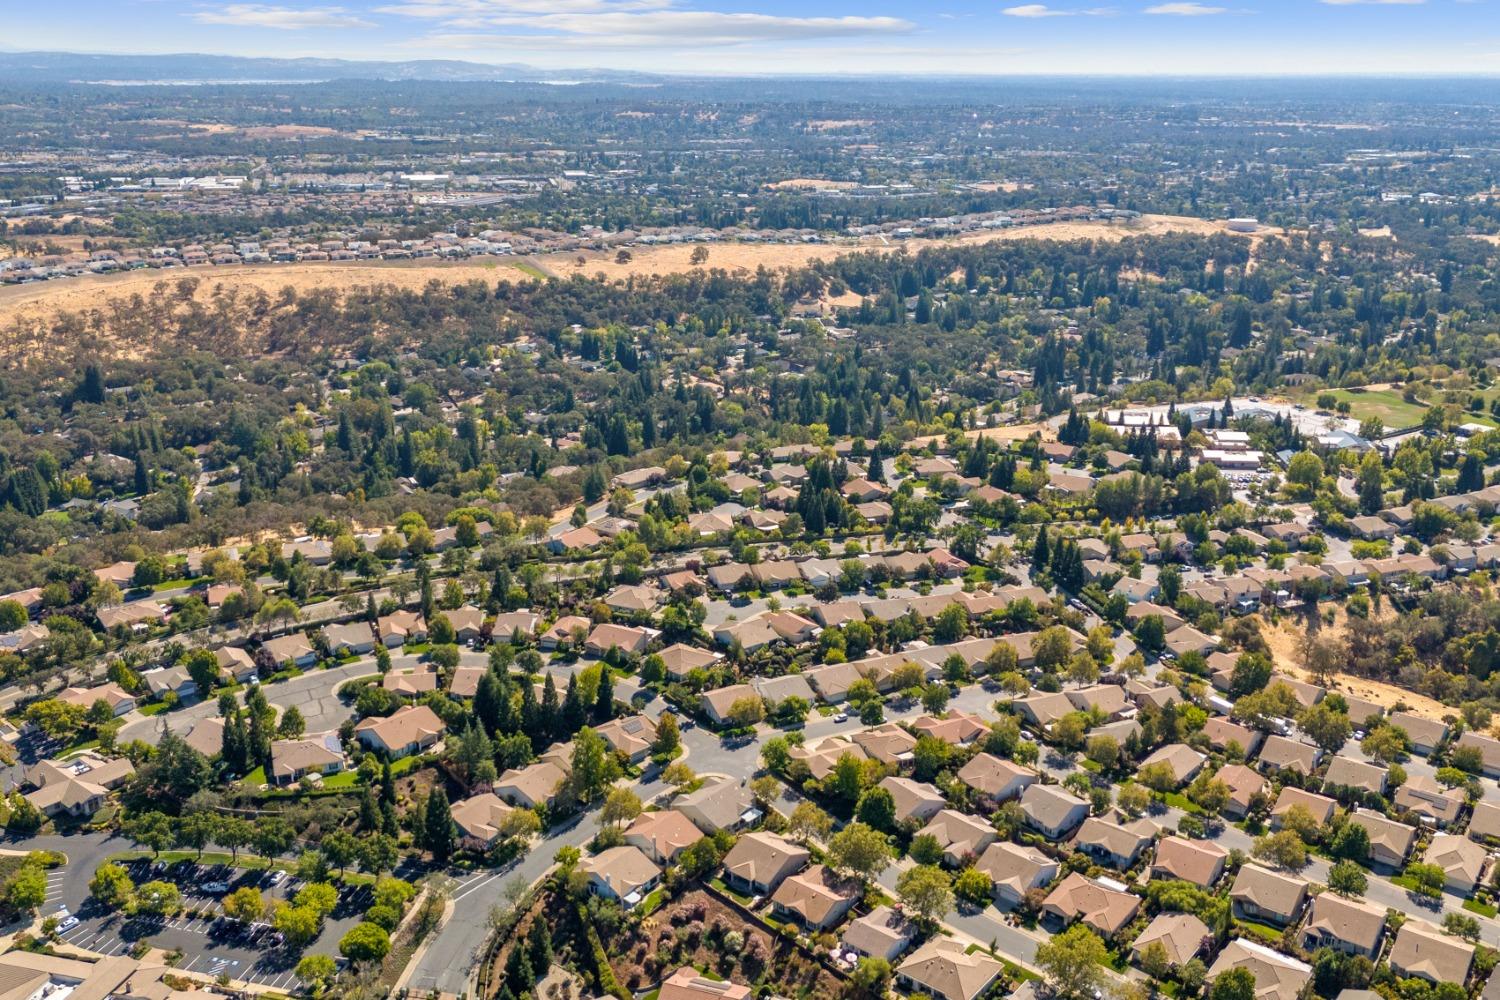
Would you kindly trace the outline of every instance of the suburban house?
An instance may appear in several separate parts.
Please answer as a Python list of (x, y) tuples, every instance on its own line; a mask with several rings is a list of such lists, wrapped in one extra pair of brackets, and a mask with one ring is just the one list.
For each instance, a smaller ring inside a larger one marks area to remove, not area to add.
[(1120, 871), (1128, 871), (1152, 842), (1156, 828), (1147, 822), (1133, 828), (1098, 817), (1089, 817), (1084, 822), (1073, 842), (1074, 848), (1088, 855), (1100, 864), (1115, 868)]
[(988, 804), (997, 805), (1020, 795), (1038, 780), (1036, 773), (1022, 766), (981, 751), (972, 757), (957, 773), (958, 779), (981, 796)]
[(1286, 785), (1282, 789), (1271, 810), (1271, 824), (1273, 829), (1279, 829), (1286, 814), (1294, 808), (1304, 810), (1318, 825), (1325, 825), (1331, 820), (1337, 809), (1337, 802), (1332, 798), (1303, 790), (1292, 785)]
[(1027, 825), (1054, 842), (1059, 841), (1083, 822), (1089, 813), (1089, 803), (1056, 786), (1033, 784), (1025, 789), (1020, 800), (1021, 807), (1026, 816)]
[(1308, 917), (1302, 931), (1302, 945), (1309, 953), (1325, 946), (1348, 955), (1361, 955), (1373, 960), (1378, 954), (1385, 929), (1386, 909), (1359, 899), (1347, 899), (1334, 892), (1323, 892), (1312, 899), (1308, 909)]
[(136, 707), (137, 699), (115, 683), (111, 682), (92, 688), (69, 687), (55, 695), (56, 701), (81, 707), (86, 711), (92, 708), (95, 703), (102, 700), (109, 706), (113, 715), (117, 717), (128, 713)]
[(65, 760), (45, 760), (26, 769), (23, 780), (25, 785), (33, 788), (24, 797), (40, 812), (50, 818), (66, 816), (75, 819), (89, 818), (103, 806), (109, 793), (134, 776), (134, 768), (126, 757), (108, 759), (91, 752), (86, 752)]
[(842, 945), (862, 956), (893, 961), (909, 948), (917, 933), (916, 929), (905, 916), (886, 905), (879, 905), (867, 914), (854, 920), (845, 928), (842, 938)]
[(775, 891), (786, 878), (806, 867), (812, 854), (806, 849), (778, 835), (762, 831), (756, 831), (742, 835), (722, 861), (726, 884), (751, 895), (767, 895)]
[(809, 930), (822, 930), (840, 923), (863, 894), (858, 881), (837, 875), (831, 868), (818, 864), (785, 878), (771, 896), (772, 907), (777, 914), (792, 920)]
[(559, 754), (541, 759), (521, 768), (512, 768), (499, 775), (493, 786), (494, 793), (507, 802), (523, 808), (534, 808), (552, 803), (561, 788), (570, 778), (569, 761)]
[(1442, 867), (1445, 874), (1445, 889), (1461, 896), (1471, 896), (1484, 877), (1490, 862), (1489, 853), (1485, 848), (1465, 837), (1443, 833), (1434, 836), (1424, 855), (1424, 862)]
[(581, 862), (578, 867), (588, 878), (589, 891), (595, 895), (615, 900), (628, 909), (640, 904), (661, 879), (662, 872), (648, 856), (632, 845), (622, 845), (608, 849)]
[(262, 658), (268, 662), (272, 669), (278, 670), (284, 668), (288, 663), (300, 669), (310, 666), (317, 661), (317, 653), (307, 636), (300, 632), (294, 632), (262, 642), (260, 649)]
[(268, 776), (271, 783), (280, 786), (292, 784), (309, 775), (327, 776), (342, 771), (345, 765), (345, 758), (337, 732), (327, 732), (302, 739), (274, 741), (271, 746), (271, 769)]
[(1390, 724), (1401, 729), (1407, 736), (1413, 752), (1422, 756), (1430, 756), (1447, 738), (1451, 728), (1445, 723), (1410, 713), (1397, 711), (1390, 714), (1387, 719)]
[(1042, 913), (1066, 926), (1077, 919), (1107, 940), (1112, 938), (1127, 926), (1135, 918), (1142, 902), (1141, 898), (1127, 891), (1123, 884), (1103, 879), (1091, 879), (1077, 872), (1071, 872), (1050, 892), (1042, 906)]
[(376, 642), (376, 638), (369, 624), (363, 621), (326, 626), (323, 631), (330, 650), (335, 656), (362, 655), (373, 652)]
[(745, 783), (731, 778), (724, 778), (715, 782), (711, 781), (694, 791), (677, 796), (671, 806), (682, 812), (702, 831), (709, 834), (724, 830), (735, 830), (760, 818), (760, 813), (753, 805), (753, 797)]
[(1268, 921), (1280, 925), (1292, 925), (1300, 914), (1308, 893), (1308, 887), (1305, 881), (1271, 871), (1249, 862), (1240, 868), (1230, 892), (1233, 910), (1236, 916), (1245, 919)]
[(1369, 836), (1370, 846), (1369, 860), (1372, 864), (1393, 868), (1401, 868), (1415, 843), (1418, 831), (1413, 827), (1392, 820), (1379, 813), (1363, 808), (1356, 808), (1347, 821), (1364, 828)]
[(1211, 888), (1222, 875), (1227, 864), (1228, 850), (1210, 841), (1197, 841), (1174, 835), (1163, 838), (1157, 845), (1155, 857), (1150, 868), (1151, 879), (1167, 878), (1187, 881), (1205, 888)]
[(976, 863), (976, 867), (991, 878), (996, 901), (1012, 907), (1020, 905), (1028, 892), (1048, 884), (1058, 875), (1059, 863), (1048, 855), (1033, 847), (1005, 841), (997, 841), (989, 846)]
[(1439, 927), (1420, 919), (1409, 917), (1398, 932), (1387, 961), (1392, 971), (1403, 978), (1421, 978), (1433, 983), (1451, 982), (1462, 985), (1466, 983), (1473, 961), (1475, 947), (1459, 938), (1444, 934)]
[(966, 859), (979, 856), (998, 837), (995, 828), (984, 820), (950, 809), (943, 809), (934, 815), (916, 836), (933, 836), (942, 848), (944, 862), (955, 867), (964, 863)]
[(933, 937), (914, 952), (896, 968), (896, 981), (908, 992), (923, 992), (937, 1000), (975, 1000), (987, 991), (1004, 970), (1003, 964), (982, 951), (969, 952), (962, 943), (938, 935)]
[(596, 733), (608, 743), (612, 750), (623, 755), (633, 763), (639, 763), (648, 757), (657, 738), (656, 723), (646, 715), (638, 714), (612, 720), (596, 727)]
[(655, 629), (604, 623), (596, 626), (589, 633), (585, 642), (585, 648), (588, 653), (595, 656), (602, 656), (614, 648), (628, 654), (643, 654), (659, 633)]
[(247, 683), (259, 676), (259, 668), (251, 654), (245, 648), (227, 645), (218, 647), (214, 652), (216, 660), (221, 670), (236, 683)]
[(419, 612), (402, 609), (379, 618), (376, 625), (376, 630), (383, 645), (389, 648), (399, 647), (409, 642), (424, 642), (427, 637), (426, 626)]
[(947, 806), (945, 797), (935, 786), (899, 776), (890, 776), (883, 779), (878, 786), (890, 793), (895, 807), (895, 817), (898, 823), (914, 820), (925, 823)]
[(493, 792), (483, 792), (452, 804), (449, 810), (463, 840), (476, 843), (487, 850), (500, 838), (505, 817), (514, 810)]
[(432, 748), (441, 738), (445, 729), (442, 721), (427, 705), (407, 705), (399, 709), (389, 717), (368, 717), (355, 726), (354, 732), (360, 743), (368, 749), (385, 753), (395, 760)]
[(673, 809), (640, 813), (624, 831), (624, 842), (638, 848), (660, 866), (674, 862), (683, 850), (700, 840), (704, 835), (683, 812)]
[(1132, 944), (1132, 959), (1139, 963), (1144, 952), (1153, 945), (1160, 945), (1169, 962), (1174, 966), (1180, 966), (1203, 953), (1214, 942), (1214, 935), (1198, 917), (1188, 913), (1162, 912), (1153, 919)]
[[(1398, 810), (1408, 810), (1428, 819), (1436, 826), (1447, 827), (1459, 819), (1467, 797), (1461, 789), (1445, 787), (1429, 775), (1409, 775), (1406, 781), (1397, 788), (1391, 801)], [(1476, 809), (1481, 803), (1476, 803)]]
[(656, 1000), (748, 1000), (753, 994), (749, 986), (707, 977), (691, 966), (683, 966), (662, 982)]
[(1229, 942), (1209, 968), (1207, 978), (1210, 983), (1228, 970), (1242, 968), (1249, 970), (1254, 978), (1256, 1000), (1297, 1000), (1312, 979), (1312, 968), (1305, 963), (1287, 956), (1267, 946), (1246, 938), (1238, 938)]

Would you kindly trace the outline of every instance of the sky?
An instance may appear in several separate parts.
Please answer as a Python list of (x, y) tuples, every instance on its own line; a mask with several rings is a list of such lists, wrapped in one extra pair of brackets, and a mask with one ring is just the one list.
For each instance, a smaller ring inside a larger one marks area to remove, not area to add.
[(226, 0), (68, 0), (55, 4), (0, 0), (0, 47), (8, 49), (124, 53), (198, 52), (230, 55), (395, 60), (439, 58), (489, 63), (524, 63), (548, 69), (605, 68), (684, 74), (880, 75), (1045, 74), (1153, 75), (1500, 74), (1500, 0), (936, 0), (417, 0), (230, 2)]

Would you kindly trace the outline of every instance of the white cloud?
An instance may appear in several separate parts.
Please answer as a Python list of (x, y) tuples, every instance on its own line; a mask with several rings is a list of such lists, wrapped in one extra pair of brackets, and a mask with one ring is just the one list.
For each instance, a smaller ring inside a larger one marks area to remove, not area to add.
[(1337, 6), (1370, 5), (1414, 6), (1424, 4), (1426, 0), (1321, 0), (1323, 4)]
[(1226, 7), (1208, 6), (1195, 2), (1169, 2), (1146, 8), (1144, 12), (1149, 15), (1158, 15), (1191, 17), (1215, 15), (1228, 12)]
[(1070, 16), (1072, 12), (1053, 9), (1043, 4), (1027, 4), (1018, 6), (1005, 8), (1002, 13), (1008, 16), (1022, 18), (1044, 18)]
[(199, 23), (290, 30), (325, 28), (372, 28), (376, 26), (373, 22), (350, 14), (340, 7), (330, 7), (301, 10), (258, 4), (230, 4), (218, 9), (201, 11), (191, 15)]

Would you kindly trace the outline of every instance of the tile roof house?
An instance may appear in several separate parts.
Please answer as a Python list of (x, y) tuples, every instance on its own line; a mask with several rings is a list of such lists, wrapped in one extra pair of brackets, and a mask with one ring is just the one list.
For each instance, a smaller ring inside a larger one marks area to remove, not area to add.
[(771, 896), (772, 909), (779, 915), (792, 919), (809, 930), (823, 930), (840, 922), (863, 894), (858, 881), (840, 876), (820, 863), (784, 879)]
[(1088, 687), (1078, 688), (1063, 693), (1076, 710), (1087, 711), (1097, 708), (1106, 719), (1118, 717), (1130, 707), (1130, 702), (1123, 687), (1115, 684), (1096, 684)]
[(1213, 944), (1214, 936), (1198, 917), (1186, 913), (1162, 912), (1155, 917), (1134, 941), (1132, 947), (1133, 958), (1138, 964), (1146, 949), (1153, 944), (1161, 944), (1169, 962), (1174, 966), (1179, 966), (1198, 956)]
[(323, 632), (329, 647), (335, 656), (354, 655), (363, 655), (373, 651), (376, 643), (376, 637), (367, 621), (357, 621), (349, 623), (325, 626)]
[(569, 615), (560, 617), (538, 637), (538, 646), (544, 651), (554, 650), (561, 646), (575, 647), (581, 644), (577, 634), (582, 633), (584, 643), (593, 625), (590, 619), (579, 616)]
[(463, 839), (473, 841), (488, 849), (501, 837), (501, 826), (506, 816), (515, 810), (492, 792), (484, 792), (453, 803), (450, 807), (450, 813)]
[(1235, 915), (1247, 919), (1266, 920), (1283, 925), (1293, 924), (1300, 913), (1308, 893), (1307, 883), (1300, 879), (1282, 875), (1254, 864), (1245, 864), (1240, 868), (1230, 892)]
[(1298, 807), (1307, 811), (1318, 824), (1325, 825), (1332, 819), (1337, 809), (1337, 802), (1329, 797), (1309, 792), (1291, 785), (1285, 785), (1281, 790), (1272, 808), (1271, 815), (1273, 829), (1279, 829), (1286, 814), (1292, 809)]
[(1462, 896), (1471, 896), (1483, 878), (1490, 861), (1488, 850), (1468, 838), (1450, 834), (1441, 833), (1434, 836), (1424, 855), (1424, 862), (1440, 866), (1445, 871), (1445, 889)]
[(946, 863), (956, 867), (964, 863), (967, 858), (979, 856), (998, 836), (994, 827), (980, 819), (951, 809), (942, 809), (916, 835), (934, 837), (943, 849), (943, 858)]
[(1091, 879), (1077, 872), (1071, 872), (1047, 896), (1042, 908), (1042, 913), (1068, 925), (1077, 919), (1106, 939), (1112, 938), (1127, 926), (1135, 917), (1141, 904), (1141, 898), (1126, 891), (1121, 884)]
[(1369, 809), (1357, 808), (1350, 816), (1348, 821), (1364, 828), (1369, 835), (1370, 845), (1369, 861), (1373, 864), (1394, 868), (1402, 867), (1414, 844), (1418, 833), (1416, 828), (1397, 822)]
[(1128, 871), (1152, 842), (1155, 830), (1149, 823), (1127, 826), (1099, 817), (1089, 817), (1083, 823), (1073, 842), (1074, 848), (1088, 855), (1100, 864), (1109, 866), (1121, 871)]
[(1165, 837), (1158, 843), (1150, 871), (1151, 879), (1179, 879), (1207, 888), (1212, 887), (1224, 873), (1229, 851), (1215, 843), (1207, 841), (1196, 841), (1173, 835)]
[(1025, 767), (984, 752), (974, 755), (957, 773), (958, 780), (979, 794), (987, 803), (998, 804), (1019, 796), (1039, 779), (1036, 773)]
[(1207, 757), (1183, 743), (1177, 743), (1160, 747), (1139, 764), (1141, 768), (1164, 763), (1169, 767), (1179, 786), (1191, 781), (1201, 769)]
[(974, 1000), (986, 992), (1004, 970), (1003, 964), (981, 951), (969, 952), (963, 944), (939, 935), (930, 939), (896, 968), (896, 979), (908, 992), (924, 992), (936, 1000)]
[(1026, 815), (1028, 826), (1055, 842), (1060, 840), (1086, 819), (1089, 813), (1089, 803), (1056, 786), (1033, 784), (1026, 788), (1020, 799), (1021, 808)]
[(1021, 904), (1029, 891), (1047, 885), (1057, 876), (1059, 865), (1057, 861), (1034, 847), (998, 840), (989, 846), (976, 863), (976, 867), (992, 879), (996, 900), (1013, 907)]
[(753, 994), (749, 986), (707, 977), (691, 966), (684, 966), (663, 981), (657, 994), (657, 1000), (748, 1000)]
[(1301, 944), (1309, 953), (1325, 946), (1348, 955), (1360, 955), (1374, 959), (1378, 954), (1385, 927), (1386, 912), (1384, 908), (1359, 899), (1347, 899), (1332, 891), (1326, 891), (1312, 898), (1308, 911), (1308, 918), (1302, 930)]
[(870, 758), (889, 764), (898, 765), (911, 761), (916, 738), (895, 722), (888, 722), (878, 726), (856, 732), (852, 737), (855, 743), (861, 747)]
[(398, 610), (377, 619), (376, 630), (382, 643), (389, 648), (399, 647), (408, 642), (423, 642), (427, 636), (426, 626), (419, 612), (407, 610)]
[(26, 769), (23, 783), (34, 788), (24, 796), (39, 811), (52, 819), (64, 815), (74, 818), (90, 817), (104, 805), (109, 792), (121, 785), (135, 774), (132, 764), (125, 758), (106, 759), (90, 751), (65, 760), (45, 760)]
[(429, 748), (438, 742), (446, 728), (439, 717), (426, 705), (407, 705), (385, 718), (371, 717), (363, 720), (354, 727), (355, 736), (366, 749), (382, 751), (394, 758), (402, 758)]
[(493, 786), (494, 793), (506, 801), (524, 808), (535, 808), (542, 805), (550, 805), (558, 793), (559, 789), (570, 777), (567, 761), (555, 756), (549, 759), (542, 759), (520, 768), (511, 768), (499, 775)]
[(705, 836), (684, 813), (674, 809), (643, 812), (637, 816), (624, 831), (624, 842), (638, 848), (659, 865), (666, 865), (675, 861), (681, 852)]
[(659, 654), (665, 664), (668, 675), (675, 680), (685, 679), (693, 670), (707, 669), (723, 658), (722, 654), (701, 649), (680, 643), (676, 643), (661, 650)]
[(953, 746), (967, 746), (990, 730), (982, 719), (975, 715), (954, 709), (949, 711), (941, 719), (928, 716), (920, 717), (912, 724), (918, 735), (929, 735)]
[(296, 783), (309, 774), (327, 776), (343, 771), (346, 762), (341, 742), (336, 731), (308, 736), (303, 739), (274, 741), (271, 746), (271, 768), (269, 777), (272, 784), (282, 786)]
[(1247, 968), (1254, 976), (1256, 1000), (1296, 1000), (1313, 977), (1311, 966), (1244, 937), (1229, 942), (1209, 968), (1207, 978), (1210, 983), (1229, 969)]
[(1422, 978), (1434, 983), (1448, 982), (1465, 984), (1472, 965), (1475, 949), (1473, 945), (1443, 933), (1438, 927), (1423, 920), (1408, 918), (1397, 934), (1395, 942), (1387, 958), (1390, 969), (1405, 978)]
[(742, 835), (723, 860), (726, 883), (744, 892), (757, 895), (766, 895), (775, 891), (785, 878), (805, 868), (812, 857), (808, 850), (778, 835), (761, 830)]
[(1323, 781), (1325, 789), (1330, 786), (1348, 788), (1377, 795), (1385, 795), (1387, 788), (1388, 770), (1384, 767), (1340, 755), (1336, 755), (1329, 763)]
[(924, 824), (946, 806), (945, 797), (935, 786), (903, 777), (890, 776), (883, 779), (878, 786), (890, 793), (895, 805), (895, 818), (900, 824), (912, 819)]
[(577, 868), (588, 877), (590, 893), (615, 900), (628, 908), (639, 905), (660, 880), (662, 872), (650, 858), (638, 848), (628, 844), (608, 849), (581, 862)]
[(1278, 735), (1272, 734), (1266, 738), (1261, 748), (1257, 766), (1264, 771), (1287, 769), (1299, 771), (1305, 775), (1311, 775), (1323, 754), (1318, 748)]
[(1404, 731), (1407, 735), (1414, 753), (1424, 756), (1430, 755), (1449, 736), (1450, 728), (1446, 723), (1433, 720), (1407, 712), (1392, 712), (1388, 717), (1388, 722)]
[(596, 733), (603, 738), (615, 752), (622, 754), (633, 763), (638, 763), (647, 757), (656, 739), (656, 723), (646, 715), (639, 714), (615, 719), (595, 727)]
[(874, 907), (871, 912), (852, 921), (844, 930), (841, 941), (845, 948), (850, 949), (863, 956), (893, 961), (909, 947), (917, 935), (917, 931), (913, 924), (902, 914), (885, 905)]
[(294, 632), (289, 634), (264, 641), (259, 648), (262, 658), (267, 660), (278, 670), (289, 662), (298, 667), (307, 667), (317, 660), (316, 651), (308, 638), (302, 632)]
[(1239, 764), (1227, 764), (1215, 773), (1215, 777), (1225, 783), (1230, 788), (1230, 798), (1223, 811), (1226, 816), (1232, 819), (1239, 819), (1246, 815), (1254, 798), (1261, 793), (1265, 786), (1265, 780), (1255, 769)]
[(1457, 822), (1466, 799), (1464, 792), (1456, 788), (1446, 788), (1429, 775), (1409, 775), (1406, 781), (1397, 788), (1392, 798), (1393, 805), (1399, 810), (1409, 810), (1432, 820), (1435, 825), (1445, 827)]
[(127, 713), (136, 707), (137, 699), (113, 681), (93, 688), (69, 687), (58, 693), (55, 697), (57, 701), (67, 704), (80, 706), (87, 711), (98, 701), (104, 701), (110, 708), (113, 715), (117, 717)]
[(1495, 840), (1500, 840), (1500, 803), (1480, 800), (1474, 804), (1466, 836), (1481, 843), (1485, 843)]
[(1012, 708), (1025, 719), (1044, 730), (1049, 728), (1059, 720), (1077, 710), (1071, 702), (1064, 694), (1039, 692), (1012, 701)]
[(430, 664), (415, 664), (409, 666), (395, 667), (388, 671), (382, 679), (382, 686), (385, 690), (404, 697), (413, 698), (421, 694), (437, 690), (440, 680), (436, 667)]
[(708, 782), (698, 789), (678, 796), (673, 800), (672, 806), (686, 815), (701, 830), (706, 833), (737, 829), (758, 814), (752, 807), (753, 797), (745, 783), (728, 777), (715, 782)]
[(585, 641), (585, 648), (591, 655), (602, 656), (612, 649), (618, 649), (626, 653), (642, 654), (659, 633), (656, 629), (621, 625), (610, 623), (595, 625)]
[(863, 748), (840, 735), (831, 735), (810, 745), (794, 746), (790, 748), (789, 755), (791, 759), (806, 766), (813, 778), (820, 780), (832, 772), (842, 758), (848, 756), (858, 760), (866, 759)]

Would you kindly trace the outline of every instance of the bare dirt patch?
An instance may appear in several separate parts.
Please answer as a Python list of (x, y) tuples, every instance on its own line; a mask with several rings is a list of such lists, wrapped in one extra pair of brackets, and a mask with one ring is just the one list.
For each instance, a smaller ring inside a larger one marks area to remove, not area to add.
[(1493, 245), (1500, 246), (1500, 234), (1473, 234), (1470, 238), (1490, 243)]
[(767, 188), (773, 190), (844, 190), (851, 189), (857, 186), (855, 182), (830, 180), (815, 178), (792, 178), (766, 184)]
[[(1334, 675), (1332, 689), (1381, 704), (1387, 710), (1399, 703), (1414, 715), (1437, 721), (1456, 714), (1456, 710), (1429, 697), (1392, 684), (1341, 672)], [(1304, 619), (1300, 618), (1283, 619), (1278, 627), (1262, 620), (1262, 633), (1270, 648), (1277, 671), (1297, 679), (1314, 682), (1313, 678), (1301, 665), (1299, 645), (1307, 630)], [(1341, 609), (1336, 609), (1334, 624), (1321, 626), (1321, 634), (1342, 635), (1347, 619)], [(1377, 615), (1378, 619), (1394, 617), (1394, 613), (1387, 603)]]
[(874, 124), (873, 120), (863, 119), (831, 119), (827, 120), (810, 120), (806, 123), (808, 128), (818, 131), (828, 131), (851, 128), (859, 128), (868, 127)]

